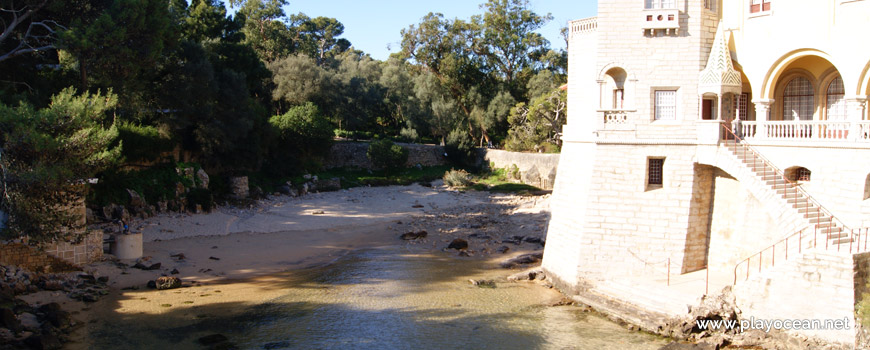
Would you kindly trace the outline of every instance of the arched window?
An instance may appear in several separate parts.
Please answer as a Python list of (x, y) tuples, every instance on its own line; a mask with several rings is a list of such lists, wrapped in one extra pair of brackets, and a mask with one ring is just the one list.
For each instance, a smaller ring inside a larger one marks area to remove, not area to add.
[(796, 77), (789, 82), (786, 86), (783, 95), (783, 111), (782, 120), (812, 120), (814, 107), (814, 94), (812, 85), (808, 79), (801, 77)]
[(605, 93), (609, 95), (610, 102), (605, 100), (609, 98), (606, 94), (604, 97), (605, 101), (602, 101), (603, 107), (607, 108), (608, 107), (617, 110), (625, 108), (625, 85), (627, 74), (623, 68), (615, 67), (607, 71), (606, 75), (607, 79), (606, 78), (607, 89)]
[(826, 90), (826, 116), (827, 120), (846, 120), (846, 103), (844, 98), (845, 90), (842, 78), (838, 75), (828, 86)]

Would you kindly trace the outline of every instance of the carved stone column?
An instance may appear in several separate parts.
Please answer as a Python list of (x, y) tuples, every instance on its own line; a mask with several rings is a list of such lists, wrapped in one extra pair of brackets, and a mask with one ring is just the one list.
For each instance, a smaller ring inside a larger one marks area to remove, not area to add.
[(861, 123), (864, 119), (866, 107), (866, 103), (869, 97), (865, 96), (852, 96), (845, 99), (847, 105), (846, 114), (846, 118), (850, 123), (849, 134), (848, 138), (851, 140), (856, 141), (864, 139), (868, 137), (868, 135), (864, 135), (865, 130), (863, 130)]
[(760, 99), (751, 101), (755, 104), (756, 117), (757, 129), (756, 128), (755, 138), (760, 139), (767, 138), (767, 123), (769, 120), (770, 109), (771, 110), (774, 103), (774, 99)]

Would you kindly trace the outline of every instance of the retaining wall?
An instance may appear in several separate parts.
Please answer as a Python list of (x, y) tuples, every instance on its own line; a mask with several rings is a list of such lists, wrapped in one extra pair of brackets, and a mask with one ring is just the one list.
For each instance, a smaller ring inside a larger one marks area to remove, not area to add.
[[(325, 169), (346, 168), (375, 169), (375, 167), (368, 158), (366, 154), (369, 144), (368, 142), (336, 142), (332, 146), (324, 164)], [(431, 145), (396, 143), (409, 150), (409, 156), (405, 166), (410, 167), (419, 164), (423, 166), (433, 166), (446, 165), (449, 163), (447, 159), (444, 155), (445, 152), (443, 146)]]
[(485, 164), (489, 164), (493, 168), (500, 168), (509, 170), (515, 166), (519, 170), (518, 178), (522, 183), (550, 190), (554, 187), (556, 174), (559, 162), (560, 154), (528, 153), (503, 151), (505, 150), (484, 149), (480, 152)]

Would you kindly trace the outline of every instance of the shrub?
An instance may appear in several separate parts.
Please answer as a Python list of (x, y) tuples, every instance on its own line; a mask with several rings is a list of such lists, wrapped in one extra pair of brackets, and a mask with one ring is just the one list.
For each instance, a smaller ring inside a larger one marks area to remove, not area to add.
[(186, 196), (188, 201), (188, 210), (194, 211), (198, 203), (202, 207), (203, 211), (208, 212), (214, 207), (214, 199), (211, 191), (207, 189), (193, 188), (188, 192)]
[(116, 163), (121, 153), (120, 147), (112, 145), (119, 134), (114, 124), (107, 126), (108, 112), (115, 108), (118, 99), (112, 94), (88, 94), (76, 95), (75, 89), (67, 88), (51, 98), (53, 102), (46, 108), (38, 110), (26, 104), (13, 108), (0, 105), (0, 209), (9, 215), (7, 228), (11, 237), (29, 236), (31, 243), (49, 242), (58, 239), (78, 239), (77, 235), (82, 227), (79, 217), (67, 210), (84, 194), (84, 186), (74, 186)]
[(443, 179), (445, 184), (450, 187), (463, 187), (467, 186), (471, 184), (471, 176), (467, 171), (463, 170), (458, 170), (452, 169), (444, 173)]
[(118, 126), (119, 140), (123, 146), (122, 151), (122, 155), (126, 161), (135, 162), (153, 160), (157, 160), (162, 153), (172, 151), (174, 145), (170, 137), (163, 134), (155, 126), (145, 126), (128, 123), (122, 123)]
[(388, 140), (380, 140), (371, 142), (367, 151), (366, 155), (377, 168), (392, 169), (403, 167), (408, 158), (408, 150)]
[(400, 131), (400, 138), (406, 142), (412, 143), (416, 142), (419, 137), (417, 131), (414, 129), (409, 127), (407, 128), (402, 128)]
[(332, 141), (334, 133), (333, 129), (329, 122), (322, 116), (317, 106), (310, 102), (305, 103), (305, 104), (293, 107), (284, 114), (271, 117), (269, 122), (276, 130), (279, 135), (282, 144), (293, 147), (307, 153), (323, 153), (327, 152)]
[(474, 142), (468, 134), (462, 130), (457, 129), (450, 132), (446, 140), (445, 151), (449, 160), (455, 164), (463, 166), (474, 166), (476, 162)]

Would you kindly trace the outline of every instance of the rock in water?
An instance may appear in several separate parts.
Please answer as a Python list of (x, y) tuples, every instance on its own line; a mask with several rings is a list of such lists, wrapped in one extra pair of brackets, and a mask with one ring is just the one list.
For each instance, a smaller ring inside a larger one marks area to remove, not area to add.
[(458, 239), (455, 239), (449, 244), (447, 248), (449, 249), (464, 250), (468, 248), (468, 243), (466, 240), (457, 238)]
[(170, 276), (163, 276), (165, 277), (160, 277), (155, 281), (156, 289), (160, 290), (180, 288), (182, 284), (181, 280), (179, 278)]
[(406, 240), (412, 240), (419, 239), (427, 237), (428, 233), (427, 231), (423, 230), (422, 231), (414, 232), (408, 232), (404, 234), (401, 235), (401, 239)]
[(501, 267), (506, 268), (511, 268), (515, 267), (519, 265), (531, 264), (535, 263), (540, 262), (543, 256), (543, 253), (532, 253), (530, 254), (526, 254), (518, 256), (514, 258), (501, 263)]
[(221, 334), (214, 334), (206, 336), (205, 336), (198, 339), (198, 342), (203, 345), (206, 346), (214, 345), (228, 341), (227, 337)]

